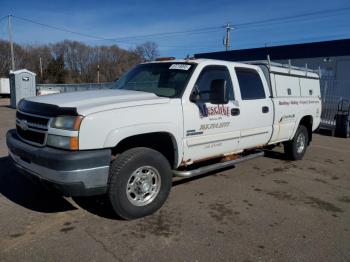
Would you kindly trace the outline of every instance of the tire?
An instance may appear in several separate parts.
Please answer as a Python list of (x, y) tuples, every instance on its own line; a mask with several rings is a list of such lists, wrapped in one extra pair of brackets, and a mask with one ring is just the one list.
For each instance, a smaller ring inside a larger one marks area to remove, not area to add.
[(168, 160), (160, 153), (152, 149), (142, 147), (138, 147), (126, 151), (117, 157), (111, 164), (110, 169), (108, 191), (108, 196), (115, 213), (122, 218), (128, 220), (143, 217), (151, 214), (157, 211), (163, 204), (166, 200), (170, 192), (172, 185), (172, 172)]
[(302, 125), (300, 125), (297, 130), (292, 140), (289, 141), (284, 144), (284, 149), (286, 157), (291, 160), (301, 160), (303, 157), (306, 151), (308, 144), (309, 139), (308, 132), (306, 127)]

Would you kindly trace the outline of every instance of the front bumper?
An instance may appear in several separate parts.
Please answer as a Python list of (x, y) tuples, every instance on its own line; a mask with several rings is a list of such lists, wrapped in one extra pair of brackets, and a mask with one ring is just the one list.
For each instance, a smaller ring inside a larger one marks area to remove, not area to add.
[(111, 158), (111, 150), (107, 149), (76, 151), (69, 151), (45, 147), (37, 147), (26, 143), (19, 139), (15, 130), (9, 130), (6, 136), (6, 140), (9, 151), (9, 155), (17, 169), (31, 178), (44, 182), (51, 185), (60, 191), (64, 196), (88, 196), (106, 193), (107, 189), (109, 166)]

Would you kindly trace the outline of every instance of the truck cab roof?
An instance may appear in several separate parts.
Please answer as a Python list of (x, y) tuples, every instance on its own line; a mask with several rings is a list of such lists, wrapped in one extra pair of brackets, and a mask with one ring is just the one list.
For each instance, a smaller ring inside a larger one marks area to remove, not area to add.
[(284, 74), (288, 74), (296, 76), (304, 76), (312, 78), (320, 78), (319, 74), (315, 71), (307, 68), (296, 67), (273, 62), (269, 63), (268, 61), (242, 62), (234, 62), (230, 61), (213, 59), (199, 58), (200, 59), (194, 58), (195, 59), (181, 59), (167, 60), (157, 61), (145, 62), (148, 63), (180, 63), (212, 65), (216, 65), (235, 66), (251, 68), (257, 69), (263, 67), (261, 66), (267, 67), (270, 73)]

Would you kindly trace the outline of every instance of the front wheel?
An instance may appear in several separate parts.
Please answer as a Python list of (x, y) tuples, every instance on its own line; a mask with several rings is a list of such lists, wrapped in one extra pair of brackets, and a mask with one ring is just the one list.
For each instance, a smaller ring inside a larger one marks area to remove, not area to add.
[(121, 217), (125, 219), (133, 219), (143, 217), (151, 214), (157, 211), (163, 204), (167, 198), (171, 189), (172, 181), (172, 174), (169, 162), (161, 153), (152, 149), (140, 147), (128, 150), (120, 155), (111, 163), (108, 194), (110, 201), (115, 212)]
[(292, 140), (285, 143), (284, 146), (284, 150), (286, 155), (288, 159), (293, 160), (301, 160), (303, 157), (306, 151), (308, 145), (308, 141), (309, 137), (308, 136), (308, 132), (306, 127), (302, 125), (300, 125), (297, 130)]

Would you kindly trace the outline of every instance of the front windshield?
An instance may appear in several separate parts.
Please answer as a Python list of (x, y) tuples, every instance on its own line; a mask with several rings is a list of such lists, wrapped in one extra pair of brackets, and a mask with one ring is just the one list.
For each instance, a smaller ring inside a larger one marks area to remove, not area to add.
[(135, 67), (116, 82), (113, 88), (116, 89), (120, 89), (140, 91), (157, 94), (157, 96), (173, 98), (180, 97), (196, 65), (187, 63), (150, 63), (148, 64), (141, 64)]

